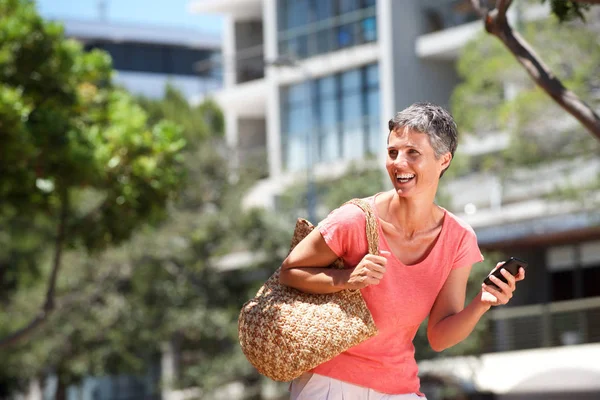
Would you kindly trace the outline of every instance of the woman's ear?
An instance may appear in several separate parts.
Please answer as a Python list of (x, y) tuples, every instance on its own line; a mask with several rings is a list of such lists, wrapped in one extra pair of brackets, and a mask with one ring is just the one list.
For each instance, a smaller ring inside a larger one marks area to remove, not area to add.
[(449, 152), (448, 152), (443, 155), (442, 154), (441, 161), (442, 161), (441, 165), (441, 169), (442, 171), (448, 168), (452, 159), (453, 158), (451, 153)]

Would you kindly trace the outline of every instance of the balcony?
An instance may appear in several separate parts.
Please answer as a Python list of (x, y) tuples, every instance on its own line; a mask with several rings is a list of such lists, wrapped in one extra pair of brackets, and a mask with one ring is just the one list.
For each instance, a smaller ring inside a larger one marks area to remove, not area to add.
[[(428, 24), (426, 32), (417, 39), (415, 46), (416, 54), (421, 58), (435, 60), (453, 60), (457, 58), (461, 50), (467, 42), (475, 37), (479, 32), (483, 32), (483, 23), (474, 12), (468, 0), (456, 0), (438, 6), (426, 8), (424, 12)], [(523, 10), (514, 5), (509, 11), (508, 17), (513, 23), (517, 15), (524, 21), (529, 21), (547, 18), (549, 14), (549, 4), (529, 4)]]
[(548, 347), (566, 346), (600, 342), (600, 297), (589, 298), (517, 307), (508, 307), (495, 310), (492, 315), (492, 339), (487, 352), (521, 350)]

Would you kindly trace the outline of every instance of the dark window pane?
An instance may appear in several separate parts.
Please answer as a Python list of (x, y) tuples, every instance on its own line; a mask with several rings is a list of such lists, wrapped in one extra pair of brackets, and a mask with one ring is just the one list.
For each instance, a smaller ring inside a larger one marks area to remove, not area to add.
[(600, 283), (600, 266), (593, 267), (586, 267), (582, 269), (583, 275), (583, 297), (591, 297), (600, 296), (600, 285), (597, 283)]
[(351, 12), (359, 9), (360, 7), (360, 0), (339, 0), (339, 15)]
[(277, 3), (278, 25), (278, 31), (284, 31), (288, 29), (287, 22), (287, 6), (288, 0), (278, 0)]
[(554, 272), (551, 274), (552, 290), (552, 301), (559, 301), (573, 299), (574, 297), (574, 287), (573, 283), (574, 275), (573, 269), (568, 271), (564, 271)]
[(308, 0), (295, 0), (288, 3), (287, 12), (287, 28), (289, 29), (301, 26), (308, 24), (309, 20), (308, 17), (309, 15)]
[(334, 29), (330, 28), (325, 29), (321, 30), (317, 33), (317, 53), (320, 54), (326, 53), (331, 51), (334, 49), (333, 42)]
[(334, 17), (335, 15), (333, 4), (333, 0), (314, 0), (314, 12), (315, 20), (318, 21), (325, 20)]
[(288, 42), (288, 52), (287, 54), (301, 58), (305, 58), (308, 54), (307, 47), (307, 37), (304, 35), (292, 38)]
[(369, 7), (377, 5), (376, 4), (376, 0), (363, 0), (363, 7), (365, 8)]

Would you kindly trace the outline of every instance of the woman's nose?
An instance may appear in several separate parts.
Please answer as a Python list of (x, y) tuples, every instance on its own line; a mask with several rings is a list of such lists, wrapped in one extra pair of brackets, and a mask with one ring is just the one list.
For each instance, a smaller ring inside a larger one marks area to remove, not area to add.
[(396, 157), (396, 158), (393, 163), (396, 167), (405, 167), (408, 165), (408, 161), (406, 157), (400, 154)]

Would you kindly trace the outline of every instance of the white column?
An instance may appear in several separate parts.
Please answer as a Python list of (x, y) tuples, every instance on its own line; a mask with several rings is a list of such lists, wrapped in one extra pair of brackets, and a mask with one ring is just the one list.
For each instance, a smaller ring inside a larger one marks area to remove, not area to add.
[[(270, 178), (278, 178), (282, 173), (281, 135), (282, 129), (280, 121), (280, 100), (277, 76), (279, 72), (274, 68), (268, 68), (265, 72), (265, 78), (267, 89), (267, 104), (266, 117), (267, 139), (267, 146)], [(266, 60), (274, 60), (278, 56), (277, 43), (277, 0), (263, 0), (264, 53)]]
[(236, 67), (236, 58), (235, 25), (235, 20), (230, 14), (224, 17), (222, 45), (223, 69), (223, 80), (224, 88), (228, 89), (235, 85), (237, 80)]

